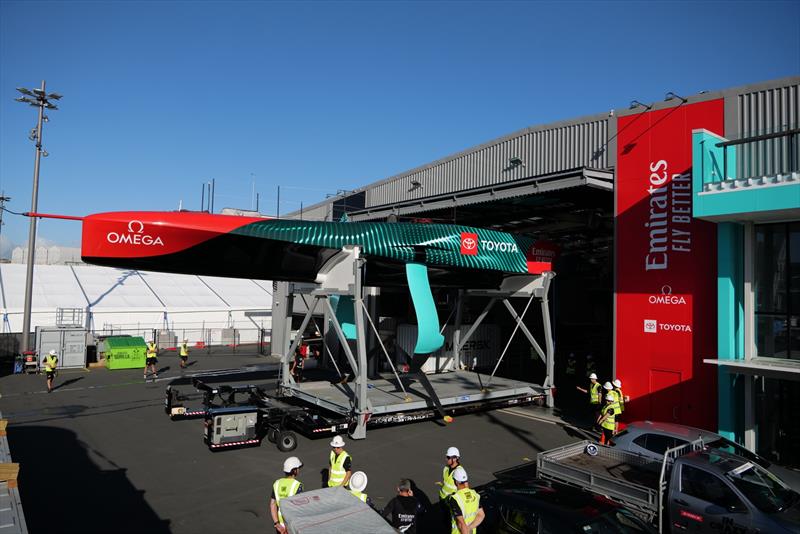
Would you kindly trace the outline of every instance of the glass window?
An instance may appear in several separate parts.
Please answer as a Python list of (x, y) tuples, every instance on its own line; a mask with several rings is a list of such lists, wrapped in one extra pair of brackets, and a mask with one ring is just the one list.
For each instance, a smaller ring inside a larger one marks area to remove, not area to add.
[(756, 237), (755, 256), (756, 260), (755, 273), (755, 289), (756, 311), (770, 313), (785, 312), (787, 305), (786, 299), (787, 275), (787, 257), (786, 228), (784, 224), (771, 224), (769, 225), (758, 225), (755, 229)]
[(714, 475), (703, 470), (686, 465), (681, 466), (681, 492), (687, 495), (721, 507), (729, 510), (746, 511), (746, 508), (741, 501), (736, 495), (721, 479)]
[(687, 441), (668, 436), (657, 434), (643, 434), (632, 441), (639, 446), (642, 447), (659, 455), (663, 455), (669, 449), (688, 443)]
[(792, 491), (769, 472), (753, 464), (746, 464), (742, 467), (725, 474), (743, 494), (760, 510), (766, 513), (774, 513), (779, 512), (791, 506), (799, 499), (800, 495)]
[(533, 511), (523, 511), (507, 506), (501, 506), (500, 511), (503, 523), (501, 532), (505, 533), (534, 534), (538, 531), (538, 517)]
[(755, 229), (755, 303), (756, 347), (758, 356), (800, 359), (800, 222), (758, 225)]

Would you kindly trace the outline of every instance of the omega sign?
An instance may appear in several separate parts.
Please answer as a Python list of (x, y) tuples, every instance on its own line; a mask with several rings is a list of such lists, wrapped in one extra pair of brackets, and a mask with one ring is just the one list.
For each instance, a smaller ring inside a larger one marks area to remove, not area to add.
[(165, 246), (160, 237), (154, 237), (144, 233), (144, 224), (139, 221), (133, 220), (127, 224), (128, 233), (109, 232), (107, 235), (107, 242), (114, 244), (126, 244), (150, 246), (156, 246), (154, 245)]

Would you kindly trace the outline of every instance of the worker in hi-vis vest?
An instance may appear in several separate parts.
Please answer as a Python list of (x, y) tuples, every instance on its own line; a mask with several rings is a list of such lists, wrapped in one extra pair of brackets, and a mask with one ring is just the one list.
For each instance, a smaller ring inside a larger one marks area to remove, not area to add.
[(480, 495), (469, 487), (467, 474), (463, 467), (459, 466), (453, 472), (453, 477), (457, 486), (457, 490), (448, 499), (451, 517), (451, 534), (475, 534), (485, 515), (483, 509), (480, 505)]
[(600, 442), (601, 444), (612, 445), (612, 439), (617, 430), (616, 413), (618, 406), (617, 398), (615, 394), (610, 392), (605, 396), (606, 403), (603, 408), (603, 412), (597, 422), (600, 427), (602, 432)]
[(350, 456), (344, 449), (345, 443), (343, 439), (340, 435), (336, 435), (330, 443), (332, 449), (330, 456), (328, 479), (328, 487), (343, 486), (347, 486), (350, 480), (352, 473), (352, 460)]
[(367, 486), (368, 480), (367, 474), (362, 471), (358, 471), (353, 473), (350, 479), (349, 484), (350, 491), (353, 495), (373, 508), (375, 507), (372, 501), (365, 492)]
[(148, 371), (152, 371), (153, 378), (158, 378), (157, 372), (156, 365), (158, 361), (157, 359), (158, 349), (155, 340), (147, 343), (146, 365), (144, 373), (144, 379), (146, 380), (148, 377)]
[(57, 368), (58, 362), (58, 358), (56, 350), (50, 350), (48, 354), (45, 358), (44, 362), (47, 384), (47, 389), (48, 393), (52, 392), (53, 388), (53, 383)]
[(460, 466), (460, 451), (455, 447), (449, 447), (446, 452), (446, 464), (443, 469), (441, 487), (439, 491), (439, 496), (440, 500), (444, 500), (457, 491), (456, 483), (453, 478), (453, 473), (456, 468)]
[(270, 501), (270, 513), (273, 520), (276, 531), (283, 534), (287, 531), (283, 517), (280, 511), (280, 501), (284, 498), (291, 497), (303, 491), (303, 485), (297, 478), (299, 472), (303, 465), (299, 458), (293, 456), (286, 459), (283, 465), (284, 477), (279, 479), (274, 482)]
[(588, 389), (583, 388), (576, 385), (576, 389), (584, 394), (588, 394), (589, 405), (594, 419), (598, 418), (601, 405), (601, 384), (598, 382), (596, 373), (591, 373), (589, 376), (590, 383)]
[(180, 346), (179, 345), (180, 366), (182, 369), (187, 367), (187, 363), (189, 354), (188, 339), (184, 338), (184, 339)]
[(622, 384), (621, 380), (617, 378), (611, 383), (614, 387), (613, 391), (617, 398), (617, 402), (619, 406), (615, 414), (617, 417), (624, 412), (624, 407), (625, 403), (629, 401), (630, 397), (623, 394), (622, 388)]

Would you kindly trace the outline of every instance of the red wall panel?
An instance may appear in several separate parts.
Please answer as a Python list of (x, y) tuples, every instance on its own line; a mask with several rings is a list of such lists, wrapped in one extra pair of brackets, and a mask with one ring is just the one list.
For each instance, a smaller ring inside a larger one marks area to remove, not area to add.
[(716, 356), (716, 225), (691, 218), (691, 131), (700, 127), (722, 134), (724, 125), (723, 100), (715, 100), (623, 117), (618, 121), (618, 138), (616, 200), (616, 286), (615, 351), (616, 373), (631, 401), (626, 407), (625, 420), (648, 419), (677, 422), (716, 430), (716, 370), (701, 359)]

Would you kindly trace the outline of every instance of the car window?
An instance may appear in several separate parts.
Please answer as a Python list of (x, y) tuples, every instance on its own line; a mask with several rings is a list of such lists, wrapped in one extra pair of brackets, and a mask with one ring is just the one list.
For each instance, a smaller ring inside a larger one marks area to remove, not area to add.
[(507, 506), (500, 506), (500, 514), (502, 519), (502, 523), (498, 532), (505, 534), (538, 534), (538, 516), (533, 512), (520, 510)]
[(676, 438), (659, 434), (648, 433), (640, 436), (633, 440), (635, 444), (659, 455), (663, 455), (668, 449), (683, 445), (689, 442)]
[(731, 489), (718, 477), (700, 469), (685, 465), (681, 466), (681, 492), (687, 495), (724, 508), (727, 510), (746, 511), (746, 507)]
[(792, 506), (797, 501), (799, 496), (768, 471), (751, 463), (747, 463), (725, 475), (759, 510), (768, 513), (776, 513)]
[(758, 456), (742, 446), (723, 438), (713, 441), (708, 444), (709, 448), (721, 450), (740, 456), (765, 468), (769, 468), (770, 464), (769, 462)]

